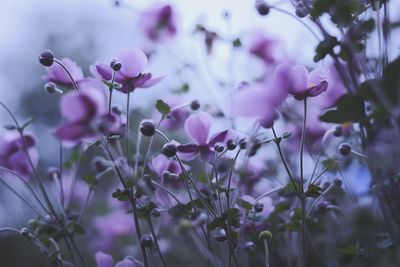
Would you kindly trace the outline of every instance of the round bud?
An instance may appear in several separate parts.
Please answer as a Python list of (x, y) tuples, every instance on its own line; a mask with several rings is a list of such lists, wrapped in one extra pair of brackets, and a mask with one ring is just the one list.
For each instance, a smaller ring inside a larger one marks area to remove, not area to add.
[(122, 66), (121, 62), (115, 59), (114, 59), (110, 62), (110, 66), (114, 71), (118, 72), (121, 68)]
[(259, 235), (259, 240), (270, 240), (272, 237), (272, 233), (270, 231), (264, 230), (266, 231), (262, 231)]
[(106, 171), (109, 166), (108, 162), (102, 157), (98, 156), (94, 158), (93, 157), (92, 164), (92, 168), (95, 172), (100, 173)]
[(59, 178), (60, 176), (60, 169), (57, 167), (50, 167), (47, 169), (47, 173), (49, 177), (54, 178)]
[(337, 177), (334, 181), (334, 185), (337, 187), (341, 187), (343, 182), (341, 182), (343, 181), (338, 178)]
[(299, 18), (303, 18), (307, 16), (309, 14), (310, 10), (310, 8), (302, 1), (297, 1), (295, 9), (295, 13)]
[(151, 215), (154, 217), (160, 217), (161, 213), (160, 209), (156, 208), (151, 211)]
[(264, 1), (260, 0), (258, 0), (256, 3), (256, 9), (261, 16), (265, 16), (269, 14), (270, 10), (270, 8)]
[(145, 136), (150, 137), (154, 135), (155, 133), (155, 126), (153, 122), (149, 121), (145, 121), (141, 123), (140, 128), (140, 132)]
[(56, 92), (57, 90), (56, 85), (54, 84), (55, 83), (49, 82), (45, 84), (44, 89), (45, 89), (47, 93), (52, 94)]
[(219, 153), (223, 152), (225, 148), (223, 144), (219, 142), (218, 143), (214, 145), (214, 152), (215, 150), (218, 154)]
[(342, 136), (343, 132), (343, 130), (342, 126), (338, 125), (334, 127), (333, 132), (333, 136), (338, 137)]
[(198, 100), (193, 100), (190, 104), (190, 108), (195, 111), (196, 109), (197, 111), (200, 107), (200, 104)]
[(259, 213), (263, 211), (264, 207), (264, 205), (262, 203), (258, 202), (256, 203), (255, 203), (253, 207), (255, 211), (255, 212)]
[(237, 146), (235, 142), (233, 141), (235, 140), (229, 139), (226, 144), (227, 145), (227, 149), (230, 150), (234, 150), (236, 147)]
[(171, 143), (168, 143), (164, 145), (162, 149), (162, 153), (166, 156), (169, 157), (173, 157), (175, 156), (177, 152), (177, 148), (175, 144)]
[(340, 143), (338, 150), (341, 155), (346, 156), (350, 154), (351, 150), (352, 149), (350, 144), (346, 143), (342, 143), (341, 145)]
[(215, 236), (215, 239), (219, 242), (223, 242), (227, 240), (227, 236), (225, 230), (222, 229), (221, 228)]
[(20, 229), (20, 234), (26, 237), (30, 235), (30, 233), (28, 229), (29, 228), (24, 227)]
[(147, 235), (147, 234), (142, 236), (140, 242), (143, 247), (148, 247), (148, 248), (153, 246), (153, 239), (151, 235)]
[(54, 62), (54, 53), (50, 50), (45, 50), (40, 54), (39, 58), (39, 62), (44, 66), (48, 66), (47, 67), (51, 66)]
[(247, 142), (245, 138), (239, 140), (239, 145), (240, 149), (246, 149), (247, 147)]
[(122, 114), (122, 110), (121, 107), (117, 106), (113, 106), (111, 110), (112, 112), (118, 115), (121, 115)]

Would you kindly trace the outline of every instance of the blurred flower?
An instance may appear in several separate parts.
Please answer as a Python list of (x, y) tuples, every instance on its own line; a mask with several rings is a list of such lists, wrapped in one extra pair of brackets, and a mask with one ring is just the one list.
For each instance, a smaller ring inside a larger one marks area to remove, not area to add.
[(98, 118), (105, 113), (106, 107), (106, 101), (104, 93), (100, 89), (92, 87), (82, 88), (81, 92), (73, 91), (66, 94), (61, 98), (60, 106), (61, 114), (65, 121), (57, 128), (55, 133), (56, 137), (63, 141), (65, 145), (73, 146), (81, 142), (92, 142), (98, 135), (97, 127), (96, 123)]
[(185, 131), (195, 142), (182, 145), (178, 145), (178, 151), (180, 155), (183, 159), (188, 160), (193, 159), (199, 152), (201, 159), (211, 161), (214, 159), (215, 152), (212, 150), (215, 144), (219, 142), (225, 143), (228, 139), (232, 138), (233, 133), (232, 130), (227, 130), (219, 132), (215, 134), (209, 138), (209, 134), (211, 127), (213, 123), (213, 119), (211, 115), (205, 112), (201, 112), (191, 115), (186, 121), (184, 127)]
[[(180, 108), (174, 109), (174, 107), (176, 107), (182, 104), (182, 101), (177, 97), (169, 97), (163, 101), (171, 107), (172, 111), (165, 117), (160, 126), (168, 130), (176, 130), (180, 128), (188, 117), (189, 116), (189, 112), (188, 110), (184, 108)], [(157, 112), (157, 116), (161, 116), (159, 112)]]
[(249, 52), (253, 55), (261, 60), (267, 65), (273, 65), (278, 63), (284, 56), (283, 46), (281, 42), (268, 36), (264, 32), (259, 31), (254, 34), (249, 47)]
[(0, 166), (14, 171), (20, 175), (24, 178), (28, 178), (33, 172), (33, 170), (31, 166), (28, 158), (24, 150), (25, 145), (34, 166), (36, 167), (39, 159), (37, 150), (35, 149), (36, 140), (31, 134), (25, 134), (23, 140), (20, 135), (17, 131), (8, 131), (1, 134), (0, 137)]
[[(181, 184), (181, 179), (180, 181), (179, 175), (182, 171), (178, 161), (172, 158), (169, 158), (161, 154), (153, 158), (151, 162), (151, 166), (153, 170), (158, 176), (158, 177), (162, 179), (163, 183), (169, 184), (173, 186), (177, 186), (177, 185)], [(190, 166), (183, 164), (185, 169), (188, 170), (190, 169)]]
[(273, 74), (272, 79), (259, 84), (245, 86), (241, 89), (240, 89), (233, 95), (231, 104), (233, 116), (242, 116), (256, 119), (262, 126), (267, 128), (272, 127), (274, 121), (278, 118), (278, 114), (277, 110), (286, 98), (289, 90), (288, 77), (290, 65), (286, 64), (282, 64), (277, 66)]
[(176, 12), (172, 6), (168, 4), (164, 5), (156, 5), (148, 9), (141, 14), (139, 20), (139, 27), (143, 30), (145, 35), (152, 41), (163, 41), (171, 38), (175, 36), (177, 32)]
[[(131, 48), (127, 49), (123, 49), (116, 55), (115, 59), (121, 62), (121, 68), (117, 73), (116, 71), (115, 80), (116, 82), (121, 84), (121, 86), (115, 89), (127, 94), (133, 92), (137, 88), (147, 88), (152, 86), (160, 82), (163, 77), (153, 78), (152, 73), (143, 73), (144, 70), (148, 63), (147, 56), (143, 52), (143, 51), (137, 48)], [(93, 65), (92, 64), (91, 69), (92, 73), (97, 77), (108, 81), (112, 79), (113, 70), (108, 64), (102, 63), (97, 63)]]
[[(46, 68), (47, 73), (44, 77), (47, 81), (56, 83), (62, 85), (70, 86), (73, 84), (70, 77), (69, 76), (63, 68), (58, 64), (52, 64), (51, 66)], [(64, 58), (60, 60), (62, 63), (70, 73), (73, 79), (77, 82), (78, 82), (84, 79), (83, 73), (82, 70), (75, 62), (68, 58)]]
[[(97, 251), (95, 255), (96, 262), (98, 267), (113, 267), (113, 260), (112, 256), (101, 251)], [(117, 263), (114, 267), (136, 267), (136, 263), (128, 257)]]

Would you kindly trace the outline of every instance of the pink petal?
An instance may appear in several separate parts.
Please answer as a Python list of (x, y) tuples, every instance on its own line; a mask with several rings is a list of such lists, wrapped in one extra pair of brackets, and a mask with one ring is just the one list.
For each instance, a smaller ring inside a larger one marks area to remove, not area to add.
[(148, 62), (147, 56), (143, 53), (143, 51), (137, 48), (130, 48), (128, 49), (124, 49), (119, 52), (116, 57), (117, 59), (121, 61), (122, 67), (120, 71), (122, 74), (128, 77), (132, 78), (137, 76), (141, 73), (142, 73), (145, 67), (147, 66)]
[(202, 145), (206, 144), (211, 126), (212, 126), (213, 120), (212, 116), (210, 114), (201, 111), (199, 113), (191, 115), (185, 122), (184, 128), (186, 133), (195, 141), (200, 145)]
[(97, 251), (95, 255), (96, 262), (98, 267), (113, 267), (113, 258), (109, 255), (100, 251)]

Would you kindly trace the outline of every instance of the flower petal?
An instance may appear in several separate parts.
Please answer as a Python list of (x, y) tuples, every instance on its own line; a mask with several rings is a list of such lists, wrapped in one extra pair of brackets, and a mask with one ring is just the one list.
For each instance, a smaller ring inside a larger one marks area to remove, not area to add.
[(152, 78), (143, 83), (140, 87), (141, 88), (147, 88), (153, 86), (157, 84), (163, 80), (164, 78), (164, 76), (160, 76), (162, 77)]
[(112, 267), (113, 265), (113, 258), (109, 255), (108, 254), (101, 252), (103, 251), (97, 251), (95, 255), (96, 262), (98, 267)]
[(195, 141), (198, 143), (196, 144), (202, 145), (206, 144), (208, 138), (209, 132), (213, 122), (213, 119), (211, 115), (205, 112), (199, 112), (199, 113), (191, 115), (185, 122), (184, 128), (186, 133)]
[(124, 49), (119, 52), (116, 57), (117, 59), (121, 61), (122, 66), (120, 72), (124, 75), (130, 78), (133, 78), (137, 76), (141, 73), (142, 73), (145, 67), (147, 66), (148, 62), (147, 56), (143, 53), (143, 51), (138, 48), (130, 48), (128, 49)]
[(328, 89), (328, 83), (327, 81), (323, 81), (318, 84), (318, 85), (310, 87), (307, 92), (307, 96), (312, 97), (318, 96), (319, 95)]
[(234, 135), (232, 130), (225, 130), (214, 134), (210, 139), (208, 143), (209, 148), (210, 147), (213, 147), (216, 143), (220, 142), (225, 143), (228, 139), (233, 138), (233, 134)]
[(307, 91), (308, 87), (308, 72), (306, 68), (302, 65), (296, 65), (291, 68), (290, 73), (288, 79), (290, 79), (290, 84), (289, 93), (290, 93), (296, 96), (304, 94)]
[(198, 145), (193, 143), (188, 143), (190, 144), (178, 145), (177, 148), (178, 152), (178, 156), (184, 160), (190, 160), (194, 158), (197, 154), (199, 151), (199, 147)]
[(132, 261), (128, 259), (125, 259), (121, 261), (116, 264), (115, 267), (136, 267), (136, 264)]

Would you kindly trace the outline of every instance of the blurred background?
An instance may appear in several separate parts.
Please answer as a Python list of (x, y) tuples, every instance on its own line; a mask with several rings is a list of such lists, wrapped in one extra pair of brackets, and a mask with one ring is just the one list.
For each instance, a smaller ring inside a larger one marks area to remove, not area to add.
[[(0, 99), (8, 105), (21, 122), (32, 116), (36, 120), (29, 128), (38, 138), (38, 149), (40, 153), (40, 167), (43, 172), (46, 166), (57, 164), (58, 143), (52, 136), (54, 127), (59, 123), (58, 98), (48, 94), (43, 90), (45, 69), (39, 64), (37, 58), (41, 51), (47, 48), (52, 50), (58, 58), (68, 57), (77, 62), (87, 76), (91, 76), (89, 66), (98, 61), (109, 62), (120, 48), (138, 46), (151, 55), (148, 69), (157, 76), (165, 75), (163, 82), (148, 90), (138, 90), (132, 100), (132, 107), (136, 109), (141, 108), (144, 114), (151, 114), (156, 99), (164, 97), (181, 88), (183, 84), (190, 84), (190, 90), (184, 97), (189, 100), (198, 99), (202, 103), (217, 107), (229, 116), (228, 94), (243, 81), (252, 80), (262, 73), (262, 64), (255, 59), (248, 57), (248, 52), (245, 48), (254, 32), (261, 31), (282, 41), (286, 50), (304, 64), (312, 64), (313, 54), (317, 41), (312, 34), (293, 18), (283, 13), (273, 11), (266, 17), (259, 17), (255, 10), (253, 1), (245, 0), (183, 0), (167, 1), (176, 8), (178, 15), (178, 35), (174, 39), (158, 44), (154, 44), (146, 40), (138, 24), (139, 14), (145, 9), (154, 4), (167, 2), (148, 0), (122, 1), (116, 2), (107, 0), (1, 0), (0, 5), (1, 14), (0, 19)], [(0, 239), (0, 267), (45, 266), (42, 255), (19, 237), (1, 234)], [(25, 226), (27, 221), (33, 215), (20, 201), (0, 186), (0, 227), (13, 226), (19, 228)], [(202, 36), (195, 33), (196, 25), (201, 25), (220, 34), (222, 41), (215, 41), (212, 54), (208, 54)], [(0, 126), (9, 123), (10, 119), (2, 109), (0, 115)], [(291, 12), (289, 1), (277, 1), (276, 5)], [(399, 17), (400, 13), (399, 3), (394, 3), (391, 15)], [(235, 48), (230, 43), (238, 37), (244, 48)], [(122, 101), (121, 95), (116, 94), (116, 102)]]

